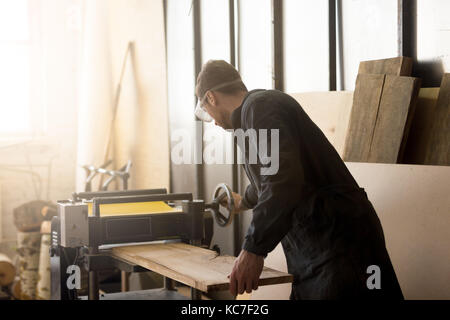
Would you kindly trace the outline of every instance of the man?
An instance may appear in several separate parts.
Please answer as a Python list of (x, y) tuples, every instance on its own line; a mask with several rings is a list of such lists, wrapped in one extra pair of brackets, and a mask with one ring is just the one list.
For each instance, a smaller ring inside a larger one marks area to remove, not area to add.
[(339, 155), (320, 130), (292, 97), (276, 90), (255, 90), (248, 92), (236, 69), (224, 61), (211, 60), (204, 65), (197, 79), (196, 94), (199, 100), (195, 114), (204, 121), (214, 120), (216, 124), (225, 129), (256, 129), (279, 130), (279, 141), (268, 140), (267, 150), (271, 150), (271, 143), (279, 143), (278, 172), (263, 175), (260, 170), (271, 165), (259, 158), (257, 163), (250, 163), (245, 145), (240, 147), (246, 154), (244, 168), (251, 183), (247, 188), (243, 198), (233, 193), (238, 212), (253, 208), (253, 217), (240, 253), (230, 276), (230, 292), (234, 295), (256, 290), (266, 255), (281, 241), (286, 258), (289, 271), (294, 277), (290, 299), (326, 299), (363, 298), (404, 299), (387, 251), (381, 224), (364, 190), (358, 186)]

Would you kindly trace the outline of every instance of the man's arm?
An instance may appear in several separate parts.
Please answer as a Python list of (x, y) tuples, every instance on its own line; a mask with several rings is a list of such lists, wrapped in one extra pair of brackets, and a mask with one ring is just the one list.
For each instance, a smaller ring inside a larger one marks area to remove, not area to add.
[(247, 209), (252, 209), (256, 205), (258, 200), (258, 196), (255, 187), (251, 184), (249, 184), (246, 189), (245, 194), (244, 192), (244, 197), (242, 198), (242, 202), (243, 206)]
[[(265, 109), (263, 105), (256, 108), (249, 108), (249, 114), (246, 118), (250, 119), (246, 127), (251, 127), (257, 130), (262, 129), (268, 129), (267, 150), (271, 150), (272, 143), (279, 143), (279, 163), (278, 170), (275, 174), (269, 175), (261, 175), (260, 179), (261, 183), (261, 190), (256, 204), (253, 210), (253, 217), (243, 245), (243, 249), (258, 255), (265, 256), (275, 248), (275, 247), (288, 232), (292, 225), (292, 214), (298, 205), (303, 187), (303, 169), (300, 162), (299, 151), (298, 145), (300, 142), (295, 129), (289, 126), (287, 119), (282, 119), (281, 113), (274, 108), (269, 107)], [(270, 136), (270, 129), (279, 129), (279, 141), (271, 141)], [(261, 168), (268, 167), (272, 164), (261, 165)]]
[[(299, 153), (299, 139), (278, 112), (271, 111), (270, 108), (251, 114), (249, 118), (252, 119), (247, 127), (258, 129), (279, 129), (279, 162), (278, 171), (272, 175), (261, 176), (261, 189), (256, 204), (253, 209), (253, 217), (244, 242), (242, 250), (233, 267), (230, 277), (230, 291), (232, 295), (242, 294), (244, 290), (248, 293), (258, 288), (258, 283), (264, 262), (264, 258), (281, 240), (292, 226), (292, 215), (298, 204), (303, 186), (303, 169), (300, 162)], [(278, 142), (268, 139), (267, 150), (271, 150), (272, 143)], [(250, 185), (245, 192), (253, 192)], [(265, 167), (271, 167), (269, 162)]]

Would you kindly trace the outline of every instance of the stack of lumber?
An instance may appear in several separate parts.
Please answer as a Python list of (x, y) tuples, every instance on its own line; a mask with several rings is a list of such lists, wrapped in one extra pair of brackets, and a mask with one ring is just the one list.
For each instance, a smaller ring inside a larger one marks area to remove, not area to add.
[(421, 81), (420, 79), (406, 76), (410, 74), (412, 62), (410, 58), (401, 57), (397, 58), (361, 62), (356, 83), (350, 120), (344, 148), (343, 157), (344, 161), (363, 162), (397, 163), (401, 161), (405, 147), (414, 112)]

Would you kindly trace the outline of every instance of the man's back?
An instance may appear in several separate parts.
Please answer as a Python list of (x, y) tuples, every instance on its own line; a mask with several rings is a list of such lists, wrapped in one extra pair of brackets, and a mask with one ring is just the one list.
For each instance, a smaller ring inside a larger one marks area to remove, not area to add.
[[(359, 188), (339, 155), (320, 130), (311, 120), (298, 103), (291, 97), (281, 92), (273, 90), (254, 90), (249, 93), (240, 107), (231, 115), (234, 128), (265, 130), (279, 130), (279, 141), (270, 140), (267, 149), (271, 151), (271, 144), (279, 142), (279, 162), (278, 171), (272, 175), (261, 175), (261, 168), (268, 165), (246, 161), (245, 168), (251, 182), (245, 193), (244, 200), (253, 210), (254, 215), (244, 243), (244, 249), (257, 254), (266, 255), (281, 240), (287, 259), (289, 272), (294, 275), (293, 298), (302, 299), (314, 299), (365, 296), (388, 297), (402, 298), (401, 291), (385, 247), (383, 232), (378, 218), (363, 189)], [(387, 284), (384, 292), (367, 291), (365, 280), (367, 267), (373, 264), (379, 264)]]
[[(253, 128), (278, 129), (280, 133), (280, 153), (288, 150), (282, 150), (283, 140), (288, 139), (290, 144), (286, 148), (297, 150), (293, 154), (298, 158), (294, 161), (303, 169), (301, 173), (305, 192), (311, 192), (320, 188), (332, 185), (346, 185), (358, 187), (356, 182), (334, 148), (322, 132), (309, 117), (297, 101), (289, 95), (276, 90), (255, 90), (249, 94), (242, 107), (242, 129), (248, 129)], [(280, 167), (280, 170), (288, 171), (293, 169)]]

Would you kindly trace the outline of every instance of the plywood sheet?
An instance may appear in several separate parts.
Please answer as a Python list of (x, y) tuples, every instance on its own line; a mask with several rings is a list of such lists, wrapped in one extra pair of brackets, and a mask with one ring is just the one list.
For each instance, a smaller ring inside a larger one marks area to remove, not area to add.
[(369, 74), (359, 74), (357, 77), (356, 86), (353, 98), (353, 103), (347, 135), (344, 148), (343, 159), (347, 161), (366, 161), (369, 156), (370, 147), (377, 119), (379, 106), (383, 89), (385, 79), (385, 75)]
[(330, 142), (341, 156), (342, 156), (352, 106), (353, 96), (353, 91), (326, 91), (322, 92), (289, 93), (302, 107), (315, 124), (319, 127)]
[(408, 57), (396, 57), (393, 58), (365, 61), (360, 62), (358, 73), (361, 74), (383, 74), (401, 76), (409, 76), (411, 75), (413, 60)]
[(425, 164), (440, 165), (450, 165), (450, 152), (449, 148), (450, 144), (450, 73), (446, 73), (443, 77), (433, 119), (425, 160)]
[[(450, 235), (448, 231), (450, 227), (450, 199), (448, 195), (450, 191), (450, 167), (442, 166), (409, 165), (362, 163), (345, 163), (360, 186), (364, 188), (380, 219), (385, 235), (386, 245), (404, 295), (406, 299), (450, 299)], [(252, 299), (288, 299), (291, 289), (291, 285), (277, 285), (269, 287), (262, 287), (252, 294)], [(279, 244), (266, 258), (265, 264), (286, 272), (287, 266), (282, 248)]]
[[(118, 257), (127, 260), (182, 283), (202, 291), (207, 292), (219, 290), (228, 290), (229, 286), (229, 281), (228, 276), (231, 272), (236, 258), (231, 256), (220, 256), (214, 251), (197, 247), (182, 243), (166, 243), (162, 244), (153, 244), (119, 247), (113, 249), (113, 254)], [(292, 282), (292, 275), (265, 267), (260, 277), (259, 286), (283, 283)]]

